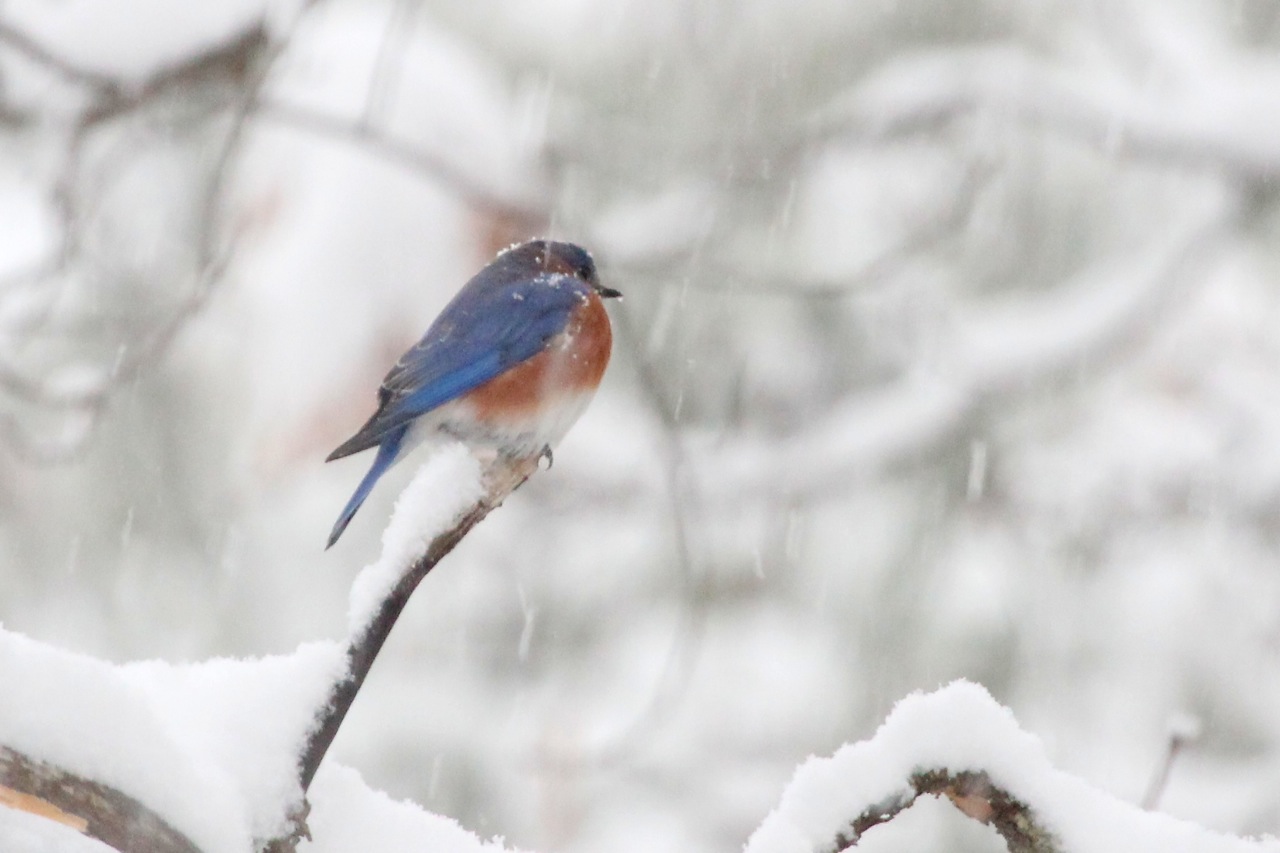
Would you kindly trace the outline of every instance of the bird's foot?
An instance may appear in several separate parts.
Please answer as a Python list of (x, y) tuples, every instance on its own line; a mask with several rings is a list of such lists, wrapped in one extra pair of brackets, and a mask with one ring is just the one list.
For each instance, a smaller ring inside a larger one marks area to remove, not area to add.
[(549, 444), (543, 447), (539, 454), (539, 461), (546, 460), (546, 470), (550, 470), (553, 465), (553, 453)]

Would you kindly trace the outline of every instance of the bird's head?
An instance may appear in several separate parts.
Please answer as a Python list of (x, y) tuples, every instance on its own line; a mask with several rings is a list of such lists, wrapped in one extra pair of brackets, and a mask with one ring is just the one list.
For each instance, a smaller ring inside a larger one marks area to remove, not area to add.
[(534, 254), (536, 263), (544, 270), (574, 276), (590, 285), (601, 298), (618, 298), (622, 296), (621, 292), (602, 285), (599, 281), (594, 261), (590, 253), (574, 243), (542, 240), (535, 240), (517, 247), (511, 251), (527, 250)]

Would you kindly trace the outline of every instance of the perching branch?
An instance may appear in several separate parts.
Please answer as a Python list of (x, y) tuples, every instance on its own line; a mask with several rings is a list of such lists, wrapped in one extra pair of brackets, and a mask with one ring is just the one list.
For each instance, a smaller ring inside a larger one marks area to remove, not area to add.
[[(300, 840), (310, 837), (306, 819), (309, 808), (305, 796), (326, 753), (380, 651), (417, 585), (471, 530), (536, 471), (541, 457), (513, 458), (498, 456), (481, 461), (480, 497), (460, 509), (446, 529), (427, 543), (420, 556), (407, 564), (371, 612), (366, 623), (351, 630), (343, 676), (335, 682), (306, 739), (298, 764), (298, 779), (305, 799), (289, 814), (290, 826), (282, 836), (261, 842), (257, 848), (265, 853), (294, 853)], [(43, 763), (0, 745), (0, 806), (18, 808), (64, 824), (103, 842), (122, 853), (199, 853), (199, 848), (143, 804), (106, 785)]]
[[(512, 459), (501, 455), (486, 463), (482, 477), (485, 494), (460, 515), (450, 528), (434, 537), (423, 554), (410, 565), (378, 606), (365, 626), (353, 632), (347, 651), (347, 665), (344, 677), (333, 685), (329, 699), (308, 737), (299, 760), (299, 777), (304, 794), (309, 788), (322, 761), (365, 680), (378, 654), (417, 585), (471, 530), (537, 470), (539, 457)], [(297, 816), (293, 836), (271, 840), (264, 849), (277, 853), (293, 850), (298, 839), (307, 835), (303, 816)]]

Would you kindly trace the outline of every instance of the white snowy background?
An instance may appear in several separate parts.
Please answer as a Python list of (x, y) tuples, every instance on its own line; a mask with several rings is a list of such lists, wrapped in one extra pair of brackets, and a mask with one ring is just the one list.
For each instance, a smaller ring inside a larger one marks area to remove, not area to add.
[[(1030, 775), (1027, 752), (1121, 802), (1139, 803), (1163, 755), (1170, 720), (1194, 719), (1201, 734), (1176, 761), (1159, 810), (1229, 836), (1280, 832), (1280, 6), (1271, 0), (888, 2), (468, 0), (171, 3), (10, 0), (0, 5), (0, 614), (6, 673), (78, 672), (122, 721), (153, 690), (162, 719), (185, 718), (169, 698), (186, 673), (219, 701), (304, 715), (304, 689), (278, 698), (231, 662), (187, 670), (208, 659), (283, 656), (318, 673), (347, 628), (348, 591), (359, 567), (376, 560), (381, 532), (413, 463), (385, 479), (335, 549), (323, 551), (327, 531), (370, 460), (321, 461), (371, 413), (377, 381), (465, 279), (510, 240), (543, 232), (586, 244), (625, 301), (614, 305), (615, 357), (597, 399), (543, 471), (484, 523), (418, 590), (338, 738), (315, 792), (318, 847), (326, 800), (374, 810), (366, 785), (531, 851), (737, 851), (778, 804), (799, 763), (873, 735), (899, 698), (962, 678), (983, 685), (1042, 745), (1026, 748), (978, 693), (960, 685), (927, 701), (954, 701), (955, 741), (976, 730), (1009, 748), (992, 760)], [(278, 47), (259, 98), (234, 120), (210, 93), (180, 87), (75, 133), (108, 85), (129, 93), (174, 64), (235, 37), (261, 19)], [(939, 808), (917, 807), (878, 849), (997, 850), (995, 835)], [(35, 690), (6, 681), (0, 728), (36, 747), (57, 715), (32, 722)], [(271, 799), (231, 773), (199, 788)], [(786, 804), (752, 843), (782, 837)], [(31, 830), (25, 815), (0, 824), (14, 839)]]

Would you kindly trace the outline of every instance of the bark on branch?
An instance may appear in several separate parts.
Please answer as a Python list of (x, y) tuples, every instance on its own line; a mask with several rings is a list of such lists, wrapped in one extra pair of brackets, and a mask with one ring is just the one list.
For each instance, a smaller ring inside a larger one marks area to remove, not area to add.
[[(344, 677), (334, 684), (327, 702), (308, 737), (299, 761), (299, 775), (304, 795), (309, 788), (324, 757), (364, 682), (378, 654), (417, 585), (471, 530), (537, 470), (539, 457), (512, 459), (500, 456), (485, 464), (483, 476), (484, 495), (458, 517), (451, 527), (434, 537), (423, 554), (408, 567), (386, 597), (382, 600), (368, 623), (352, 635), (347, 652), (347, 665)], [(292, 833), (267, 842), (263, 849), (268, 853), (292, 853), (300, 839), (309, 837), (305, 822), (306, 803), (301, 812), (294, 816)]]
[(15, 750), (0, 745), (0, 805), (26, 811), (66, 825), (123, 853), (200, 853), (192, 842), (139, 801), (111, 787), (33, 759)]
[(868, 830), (891, 821), (923, 795), (945, 796), (957, 809), (970, 818), (993, 827), (1004, 840), (1010, 853), (1061, 853), (1061, 849), (1051, 833), (1039, 824), (1033, 811), (1013, 795), (993, 784), (984, 771), (953, 772), (946, 769), (916, 770), (911, 776), (909, 790), (862, 812), (849, 825), (847, 831), (839, 833), (834, 840), (833, 851), (843, 851), (855, 848)]

